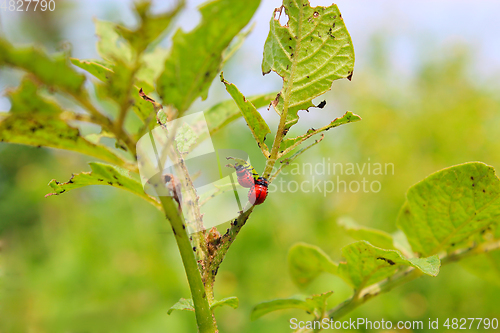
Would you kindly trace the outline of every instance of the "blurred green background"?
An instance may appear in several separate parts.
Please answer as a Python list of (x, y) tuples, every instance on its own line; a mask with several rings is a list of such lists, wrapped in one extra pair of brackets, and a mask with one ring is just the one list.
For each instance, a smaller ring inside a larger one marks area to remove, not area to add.
[[(395, 172), (387, 175), (339, 175), (344, 181), (380, 181), (381, 189), (379, 193), (347, 192), (322, 193), (272, 192), (265, 204), (256, 209), (226, 257), (216, 281), (216, 298), (236, 296), (241, 300), (239, 309), (219, 308), (216, 313), (221, 332), (289, 332), (289, 318), (310, 319), (299, 310), (272, 313), (254, 322), (249, 321), (250, 308), (262, 301), (302, 293), (309, 294), (335, 290), (329, 301), (331, 308), (351, 295), (351, 289), (338, 278), (324, 274), (303, 292), (294, 286), (288, 274), (286, 261), (288, 247), (299, 241), (318, 245), (337, 261), (341, 259), (340, 248), (352, 241), (336, 224), (339, 217), (349, 216), (360, 224), (394, 232), (396, 217), (409, 187), (439, 169), (468, 161), (482, 161), (500, 170), (500, 108), (498, 67), (492, 67), (486, 75), (478, 73), (478, 45), (464, 41), (441, 44), (422, 43), (423, 35), (410, 36), (422, 49), (413, 56), (411, 70), (403, 71), (391, 61), (395, 51), (390, 35), (399, 28), (392, 25), (393, 30), (371, 31), (356, 56), (362, 61), (352, 80), (335, 82), (332, 92), (319, 99), (328, 103), (324, 109), (301, 113), (301, 122), (289, 135), (300, 134), (310, 127), (318, 127), (349, 110), (361, 116), (364, 120), (328, 132), (324, 141), (301, 156), (296, 163), (321, 163), (323, 158), (335, 163), (393, 163)], [(67, 180), (73, 172), (88, 171), (88, 158), (75, 153), (2, 144), (0, 151), (0, 332), (196, 332), (193, 312), (175, 312), (169, 316), (165, 312), (181, 297), (190, 297), (186, 279), (170, 227), (159, 212), (131, 194), (104, 186), (83, 188), (57, 197), (43, 198), (50, 190), (47, 184), (51, 179)], [(437, 278), (424, 277), (377, 297), (348, 316), (376, 320), (418, 320), (456, 318), (499, 318), (500, 280), (500, 262), (491, 262), (491, 273), (484, 280), (457, 264), (445, 266)], [(16, 24), (16, 34), (28, 41), (36, 41), (50, 50), (58, 49), (66, 35), (67, 17), (77, 16), (81, 4), (62, 1), (58, 11), (45, 15), (25, 15), (9, 21)], [(264, 161), (243, 121), (239, 120), (212, 139), (218, 148), (247, 147), (255, 167), (261, 173)], [(258, 63), (263, 44), (246, 43), (241, 53), (227, 65), (225, 76), (235, 80), (260, 75), (251, 64)], [(213, 88), (208, 102), (195, 104), (193, 112), (228, 97), (218, 85)], [(18, 73), (2, 70), (1, 79), (2, 88), (17, 84)], [(307, 174), (281, 176), (284, 181), (309, 181), (314, 176)], [(118, 15), (102, 4), (103, 18), (116, 19)], [(274, 128), (278, 118), (263, 108), (262, 113)], [(316, 179), (336, 181), (337, 175), (315, 175)], [(279, 89), (279, 80), (272, 78), (267, 91)], [(264, 1), (265, 7), (279, 6), (279, 2)], [(91, 40), (83, 48), (95, 49)], [(356, 10), (349, 8), (350, 16), (356, 15)], [(348, 29), (350, 17), (344, 14)], [(271, 12), (264, 14), (266, 23)]]

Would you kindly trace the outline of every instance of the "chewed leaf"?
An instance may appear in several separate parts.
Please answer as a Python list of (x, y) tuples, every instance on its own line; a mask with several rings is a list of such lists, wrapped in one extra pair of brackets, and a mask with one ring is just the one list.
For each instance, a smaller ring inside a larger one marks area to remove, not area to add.
[(196, 98), (206, 99), (210, 85), (220, 70), (223, 60), (222, 54), (236, 35), (248, 24), (259, 4), (259, 0), (238, 1), (230, 0), (218, 0), (209, 2), (200, 8), (202, 19), (200, 24), (188, 33), (178, 30), (173, 37), (171, 52), (165, 63), (164, 69), (157, 81), (157, 90), (164, 105), (173, 105), (181, 114), (186, 111)]
[(25, 79), (17, 89), (9, 93), (8, 96), (12, 104), (11, 110), (7, 115), (0, 123), (0, 140), (6, 142), (35, 146), (43, 146), (74, 151), (101, 159), (105, 161), (119, 165), (125, 165), (128, 163), (116, 155), (105, 146), (90, 142), (80, 135), (80, 131), (76, 128), (69, 125), (61, 118), (62, 111), (58, 105), (52, 101), (39, 95), (36, 84), (29, 80)]
[(89, 163), (92, 171), (90, 172), (83, 172), (78, 174), (74, 174), (68, 182), (62, 183), (53, 179), (48, 185), (54, 190), (54, 192), (46, 195), (46, 197), (54, 195), (58, 195), (70, 190), (91, 185), (109, 185), (129, 191), (139, 196), (161, 210), (161, 206), (156, 200), (145, 193), (140, 182), (131, 177), (128, 170), (111, 165), (100, 163)]
[(271, 132), (267, 124), (255, 107), (249, 100), (247, 100), (234, 84), (231, 84), (225, 81), (221, 72), (221, 80), (225, 85), (227, 90), (237, 104), (243, 115), (258, 145), (266, 156), (267, 158), (268, 152), (267, 146), (264, 142), (267, 135)]
[(305, 287), (317, 277), (321, 273), (325, 272), (333, 274), (337, 274), (338, 265), (331, 260), (321, 249), (315, 246), (304, 243), (297, 243), (289, 250), (288, 257), (288, 261), (290, 273), (293, 280), (298, 286)]
[(233, 308), (234, 309), (238, 308), (239, 304), (239, 302), (238, 298), (233, 296), (234, 297), (223, 298), (225, 299), (220, 300), (216, 300), (210, 305), (210, 309), (212, 310), (218, 307), (223, 306), (229, 306)]
[(70, 65), (68, 60), (65, 55), (59, 55), (51, 58), (42, 51), (33, 47), (15, 48), (6, 40), (0, 38), (0, 66), (6, 65), (22, 69), (36, 76), (42, 82), (47, 85), (68, 93), (74, 96), (84, 94), (83, 85), (85, 80), (85, 76), (75, 71)]
[(470, 237), (479, 233), (498, 221), (500, 214), (500, 182), (493, 168), (482, 163), (472, 162), (444, 169), (426, 178), (409, 189), (406, 201), (402, 208), (398, 217), (398, 226), (406, 235), (414, 251), (424, 256), (435, 254), (458, 247)]
[(342, 227), (351, 237), (357, 240), (365, 240), (369, 242), (375, 246), (380, 247), (386, 249), (395, 249), (394, 245), (394, 241), (391, 235), (383, 231), (366, 227), (361, 226), (356, 223), (351, 219), (347, 217), (343, 217), (338, 220), (338, 225)]
[(435, 276), (439, 273), (440, 261), (437, 255), (426, 258), (413, 258), (407, 259), (402, 256), (400, 252), (393, 250), (387, 250), (376, 247), (365, 241), (360, 241), (352, 244), (348, 245), (341, 250), (346, 261), (339, 264), (338, 271), (339, 275), (356, 289), (362, 288), (382, 280), (393, 275), (399, 269), (404, 266), (413, 267), (420, 270), (425, 274)]
[[(264, 58), (262, 64), (262, 70), (264, 74), (274, 71), (283, 78), (283, 87), (274, 104), (278, 114), (286, 113), (286, 130), (298, 121), (297, 111), (306, 110), (313, 106), (312, 100), (329, 90), (334, 80), (344, 78), (351, 78), (354, 65), (354, 50), (353, 45), (338, 8), (334, 4), (328, 7), (311, 7), (308, 0), (297, 0), (295, 1), (284, 1), (282, 8), (277, 9), (270, 23), (270, 31), (264, 47)], [(288, 22), (284, 27), (280, 24), (278, 15), (284, 15), (288, 15)]]
[(286, 299), (277, 299), (261, 303), (254, 307), (251, 314), (251, 320), (255, 320), (268, 313), (279, 310), (295, 308), (304, 310), (309, 314), (314, 314), (315, 318), (321, 318), (325, 311), (326, 303), (327, 298), (333, 294), (333, 290), (325, 293), (316, 295), (306, 298), (302, 296), (299, 296)]
[(177, 310), (190, 311), (195, 311), (194, 305), (192, 299), (186, 299), (182, 298), (168, 310), (167, 313), (169, 316), (173, 311)]

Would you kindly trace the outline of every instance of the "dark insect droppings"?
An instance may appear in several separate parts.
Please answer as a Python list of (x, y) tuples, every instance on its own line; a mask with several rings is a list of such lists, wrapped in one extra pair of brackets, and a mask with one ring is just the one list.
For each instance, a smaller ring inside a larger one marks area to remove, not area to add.
[(326, 100), (324, 100), (318, 104), (317, 107), (323, 109), (326, 104)]

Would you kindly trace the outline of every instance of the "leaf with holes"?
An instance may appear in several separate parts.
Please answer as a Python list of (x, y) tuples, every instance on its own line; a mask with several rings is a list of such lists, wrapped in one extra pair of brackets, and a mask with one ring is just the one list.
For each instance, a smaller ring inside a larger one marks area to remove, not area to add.
[(54, 179), (48, 185), (55, 191), (48, 194), (46, 196), (58, 195), (77, 188), (92, 185), (107, 185), (112, 186), (126, 190), (135, 194), (142, 198), (161, 210), (161, 206), (158, 201), (146, 194), (140, 182), (130, 176), (129, 170), (107, 164), (94, 162), (89, 164), (91, 168), (92, 172), (84, 172), (72, 175), (71, 179), (67, 182), (63, 183), (59, 182)]
[(483, 163), (473, 162), (444, 169), (426, 178), (409, 189), (406, 201), (402, 208), (398, 217), (398, 226), (406, 235), (414, 251), (424, 256), (436, 254), (442, 251), (448, 251), (463, 246), (468, 239), (495, 224), (500, 216), (500, 182), (493, 168)]
[(220, 70), (223, 60), (222, 54), (236, 35), (247, 25), (257, 8), (260, 2), (259, 0), (240, 1), (226, 0), (219, 0), (209, 2), (200, 8), (202, 19), (200, 24), (193, 30), (188, 33), (178, 30), (173, 37), (173, 43), (170, 54), (165, 63), (164, 69), (157, 81), (157, 89), (164, 105), (173, 105), (181, 114), (186, 111), (196, 98), (201, 96), (204, 101), (207, 97), (210, 85)]
[(352, 244), (348, 245), (342, 249), (342, 254), (346, 261), (339, 264), (338, 273), (342, 278), (356, 289), (359, 289), (380, 281), (393, 275), (399, 269), (406, 266), (415, 268), (430, 276), (435, 276), (439, 273), (440, 261), (437, 255), (426, 258), (411, 258), (407, 259), (402, 256), (400, 252), (393, 250), (387, 250), (376, 247), (365, 241), (360, 241)]
[[(283, 78), (283, 87), (275, 102), (275, 109), (279, 115), (286, 114), (285, 130), (289, 128), (298, 121), (298, 111), (307, 110), (313, 106), (312, 100), (331, 89), (332, 81), (343, 78), (351, 78), (354, 65), (354, 50), (350, 36), (346, 28), (338, 8), (334, 4), (328, 7), (319, 6), (312, 8), (307, 0), (284, 0), (283, 6), (275, 11), (275, 15), (270, 21), (270, 32), (265, 43), (262, 70), (264, 74), (274, 71)], [(276, 15), (288, 15), (288, 23), (283, 27)]]

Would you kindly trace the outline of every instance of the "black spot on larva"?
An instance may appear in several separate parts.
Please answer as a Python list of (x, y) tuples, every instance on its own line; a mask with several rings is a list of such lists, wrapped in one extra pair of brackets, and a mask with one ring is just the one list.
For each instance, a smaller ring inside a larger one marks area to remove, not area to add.
[(105, 181), (102, 179), (98, 179), (98, 181), (103, 182), (101, 181)]
[(59, 194), (61, 194), (65, 192), (67, 190), (63, 189)]
[(182, 226), (184, 230), (186, 229), (185, 225), (183, 224)]
[(115, 175), (113, 175), (113, 178), (117, 180), (118, 180), (117, 176)]
[(469, 178), (472, 180), (474, 180), (474, 177), (472, 176)]
[(112, 185), (114, 184), (110, 181), (108, 181), (109, 186), (110, 185)]
[(308, 76), (305, 77), (309, 78), (309, 74)]
[(326, 104), (326, 100), (324, 100), (318, 104), (317, 107), (323, 109)]
[(117, 183), (118, 186), (122, 186), (124, 185), (118, 182)]
[(289, 36), (289, 40), (292, 40), (291, 36), (290, 38)]
[(67, 182), (70, 183), (74, 183), (71, 179)]
[(473, 182), (472, 186), (475, 187), (475, 184)]
[(292, 54), (289, 56), (293, 57), (294, 55), (294, 53), (290, 53)]
[(485, 190), (483, 188), (482, 192), (485, 193)]

